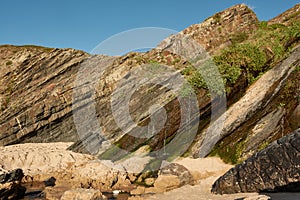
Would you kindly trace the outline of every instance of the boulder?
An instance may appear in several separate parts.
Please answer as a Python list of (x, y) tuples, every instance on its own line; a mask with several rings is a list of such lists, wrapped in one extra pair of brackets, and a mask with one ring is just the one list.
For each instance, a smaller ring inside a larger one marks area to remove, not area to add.
[(55, 186), (56, 178), (52, 177), (48, 178), (48, 179), (44, 181), (45, 186), (48, 187), (50, 186), (51, 187)]
[(285, 192), (300, 191), (300, 161), (299, 157), (300, 147), (300, 128), (294, 132), (272, 143), (265, 149), (255, 154), (244, 162), (231, 169), (227, 172), (214, 183), (212, 187), (212, 192), (219, 194), (226, 194), (244, 192), (259, 192), (263, 191), (274, 192)]
[(22, 170), (23, 169), (16, 169), (11, 171), (7, 173), (5, 173), (0, 175), (0, 184), (6, 183), (9, 182), (21, 181), (24, 176), (24, 174)]
[(170, 175), (177, 176), (180, 181), (180, 186), (182, 186), (188, 184), (192, 185), (194, 184), (194, 180), (192, 175), (188, 169), (182, 165), (181, 165), (177, 163), (170, 163), (165, 166), (166, 167), (161, 168), (160, 173), (159, 171), (160, 176), (163, 175), (163, 176)]
[(21, 185), (21, 181), (24, 175), (22, 170), (21, 169), (17, 169), (12, 171), (11, 171), (0, 175), (0, 199), (6, 199), (15, 200), (23, 198), (25, 194), (26, 188), (22, 186)]

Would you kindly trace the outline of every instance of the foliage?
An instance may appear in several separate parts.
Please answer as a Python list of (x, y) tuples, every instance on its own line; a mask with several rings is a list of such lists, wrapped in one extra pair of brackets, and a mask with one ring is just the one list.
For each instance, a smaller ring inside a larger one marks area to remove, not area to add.
[(240, 43), (248, 39), (248, 37), (249, 37), (247, 33), (243, 32), (242, 32), (240, 33), (239, 33), (232, 35), (230, 39), (231, 39), (232, 44), (235, 45)]
[(257, 46), (249, 44), (238, 44), (240, 45), (235, 45), (225, 50), (219, 55), (214, 57), (214, 61), (219, 68), (220, 72), (224, 78), (224, 82), (227, 83), (233, 84), (237, 81), (243, 70), (247, 73), (250, 82), (251, 79), (256, 76), (261, 72), (262, 72), (266, 63), (266, 56)]
[(6, 64), (6, 66), (8, 66), (12, 64), (12, 61), (7, 61)]
[(199, 67), (198, 65), (197, 68), (190, 66), (184, 69), (181, 73), (189, 78), (187, 78), (187, 79), (189, 83), (196, 91), (201, 88), (208, 89), (212, 92), (216, 94), (221, 95), (224, 93), (224, 86), (222, 78), (219, 73), (219, 71), (217, 67), (211, 58), (202, 63)]

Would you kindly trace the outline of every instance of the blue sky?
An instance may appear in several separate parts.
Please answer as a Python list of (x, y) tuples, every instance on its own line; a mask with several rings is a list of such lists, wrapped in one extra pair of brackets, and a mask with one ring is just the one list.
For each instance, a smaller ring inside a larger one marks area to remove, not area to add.
[(84, 1), (70, 0), (2, 0), (0, 3), (0, 16), (1, 20), (0, 39), (0, 44), (12, 44), (16, 45), (31, 44), (51, 47), (80, 49), (89, 52), (101, 42), (111, 36), (120, 32), (135, 28), (146, 27), (159, 27), (173, 29), (179, 31), (193, 24), (198, 23), (217, 12), (239, 3), (245, 3), (254, 9), (260, 20), (267, 20), (276, 16), (299, 2), (299, 0), (246, 0), (242, 1), (236, 0), (138, 0), (88, 0)]

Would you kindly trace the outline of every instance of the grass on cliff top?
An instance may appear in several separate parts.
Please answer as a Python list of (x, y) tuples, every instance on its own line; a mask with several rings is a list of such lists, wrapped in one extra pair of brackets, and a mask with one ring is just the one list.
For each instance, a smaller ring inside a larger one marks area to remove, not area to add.
[(9, 48), (16, 49), (15, 52), (17, 52), (17, 49), (24, 49), (33, 50), (37, 50), (45, 52), (51, 52), (49, 51), (53, 50), (53, 48), (40, 46), (34, 45), (22, 45), (18, 46), (12, 45), (0, 45), (0, 48)]
[[(214, 63), (216, 64), (226, 86), (226, 92), (230, 91), (230, 89), (236, 82), (242, 74), (246, 75), (248, 82), (248, 86), (256, 80), (264, 73), (274, 66), (283, 59), (286, 58), (292, 48), (299, 42), (300, 36), (300, 22), (297, 21), (293, 22), (288, 26), (281, 24), (276, 24), (268, 25), (268, 23), (263, 21), (258, 25), (258, 29), (253, 33), (249, 35), (245, 33), (234, 34), (231, 38), (232, 45), (222, 50), (219, 54), (214, 56), (213, 59)], [(189, 82), (194, 88), (196, 91), (201, 88), (208, 89), (204, 79), (199, 72), (199, 71), (192, 66), (182, 70), (182, 74), (186, 76)], [(217, 87), (215, 91), (219, 91)]]

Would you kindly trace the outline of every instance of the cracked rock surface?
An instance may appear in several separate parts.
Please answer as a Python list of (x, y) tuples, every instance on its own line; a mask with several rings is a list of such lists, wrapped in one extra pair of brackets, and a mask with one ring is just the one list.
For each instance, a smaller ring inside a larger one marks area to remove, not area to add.
[(212, 191), (213, 193), (222, 194), (228, 194), (242, 192), (258, 192), (262, 191), (275, 192), (292, 192), (299, 191), (300, 187), (300, 129), (297, 130), (282, 138), (270, 144), (268, 147), (252, 156), (244, 162), (231, 169), (221, 177), (213, 184)]

